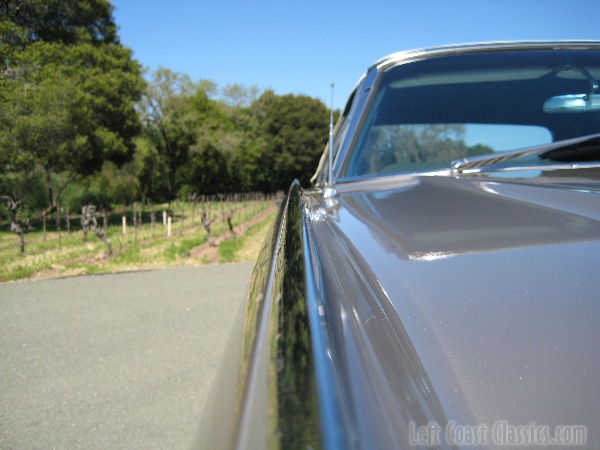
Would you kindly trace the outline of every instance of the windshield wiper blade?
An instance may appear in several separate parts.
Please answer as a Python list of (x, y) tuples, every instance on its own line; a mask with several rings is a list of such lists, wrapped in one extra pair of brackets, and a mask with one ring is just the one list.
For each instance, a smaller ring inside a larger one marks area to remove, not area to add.
[[(538, 154), (541, 159), (550, 159), (559, 161), (590, 160), (589, 156), (592, 152), (597, 155), (598, 150), (600, 147), (600, 133), (559, 141), (553, 143), (505, 152), (498, 154), (491, 154), (457, 160), (451, 163), (451, 171), (455, 173), (461, 173), (465, 171), (498, 164), (513, 159), (530, 155)], [(579, 155), (580, 150), (585, 155)]]

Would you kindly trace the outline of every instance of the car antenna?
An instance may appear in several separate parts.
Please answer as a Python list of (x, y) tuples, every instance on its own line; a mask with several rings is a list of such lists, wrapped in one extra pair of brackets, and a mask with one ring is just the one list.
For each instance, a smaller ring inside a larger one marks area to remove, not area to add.
[(322, 193), (323, 198), (329, 198), (334, 197), (337, 193), (334, 187), (333, 178), (333, 147), (334, 125), (334, 84), (332, 81), (331, 86), (331, 100), (330, 117), (329, 132), (328, 155), (328, 179), (325, 188)]
[(334, 84), (332, 81), (331, 86), (331, 104), (330, 113), (329, 136), (329, 158), (328, 175), (329, 179), (328, 181), (328, 185), (333, 186), (333, 177), (332, 173), (333, 165), (333, 139), (334, 121), (333, 110), (334, 88)]

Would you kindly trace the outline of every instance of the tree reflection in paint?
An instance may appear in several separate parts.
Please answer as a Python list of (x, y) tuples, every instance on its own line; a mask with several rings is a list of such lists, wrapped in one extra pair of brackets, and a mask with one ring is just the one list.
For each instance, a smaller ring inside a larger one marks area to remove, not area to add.
[(283, 249), (284, 264), (281, 297), (278, 313), (278, 325), (277, 364), (278, 369), (277, 380), (279, 418), (278, 424), (281, 448), (289, 449), (296, 448), (321, 448), (317, 392), (313, 363), (309, 325), (306, 308), (304, 278), (305, 277), (302, 250), (301, 208), (299, 187), (297, 185), (291, 193), (288, 209), (287, 224)]

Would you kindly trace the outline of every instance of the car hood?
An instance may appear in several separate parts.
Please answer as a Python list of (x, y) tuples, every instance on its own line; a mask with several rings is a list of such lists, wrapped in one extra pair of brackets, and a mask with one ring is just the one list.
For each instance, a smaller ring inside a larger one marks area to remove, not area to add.
[[(311, 251), (319, 262), (317, 276), (328, 326), (329, 352), (338, 382), (339, 408), (346, 423), (378, 446), (416, 437), (414, 428), (433, 423), (441, 428), (441, 445), (454, 443), (444, 432), (453, 427), (487, 427), (487, 444), (502, 444), (508, 432), (499, 425), (548, 427), (551, 438), (558, 425), (585, 425), (588, 443), (599, 440), (597, 425), (600, 421), (600, 389), (596, 380), (600, 369), (600, 353), (597, 348), (600, 313), (600, 184), (588, 174), (572, 172), (566, 177), (559, 172), (529, 179), (498, 178), (481, 176), (402, 176), (340, 184), (338, 197), (324, 201), (315, 194), (305, 193)], [(423, 441), (409, 441), (407, 445), (431, 445)]]

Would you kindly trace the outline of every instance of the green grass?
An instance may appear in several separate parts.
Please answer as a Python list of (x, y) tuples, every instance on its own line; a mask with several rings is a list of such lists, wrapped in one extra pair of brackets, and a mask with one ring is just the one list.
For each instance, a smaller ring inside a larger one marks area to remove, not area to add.
[(219, 246), (219, 257), (222, 262), (230, 262), (235, 261), (236, 257), (236, 253), (242, 248), (243, 244), (243, 238), (239, 238), (235, 237), (222, 242)]

